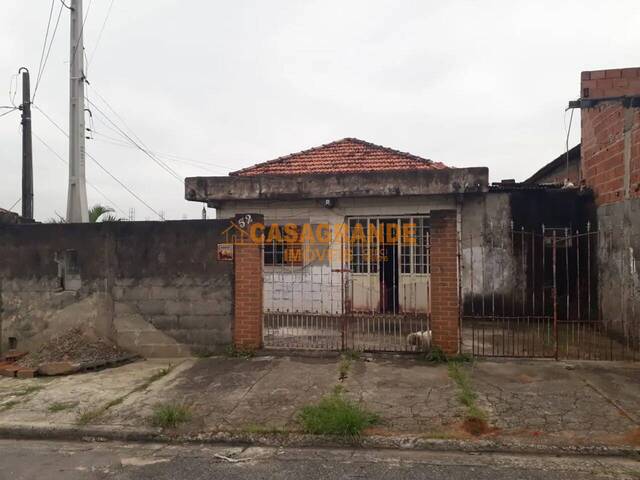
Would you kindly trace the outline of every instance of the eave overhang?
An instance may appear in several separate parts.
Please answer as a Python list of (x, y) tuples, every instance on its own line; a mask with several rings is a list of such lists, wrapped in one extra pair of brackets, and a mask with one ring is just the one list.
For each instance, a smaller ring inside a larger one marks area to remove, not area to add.
[(277, 200), (376, 197), (386, 197), (475, 193), (480, 193), (489, 191), (488, 178), (488, 167), (474, 167), (472, 168), (454, 168), (435, 170), (412, 170), (335, 174), (236, 176), (214, 177), (189, 177), (185, 179), (185, 198), (190, 201), (205, 202), (215, 205), (217, 202), (251, 200)]

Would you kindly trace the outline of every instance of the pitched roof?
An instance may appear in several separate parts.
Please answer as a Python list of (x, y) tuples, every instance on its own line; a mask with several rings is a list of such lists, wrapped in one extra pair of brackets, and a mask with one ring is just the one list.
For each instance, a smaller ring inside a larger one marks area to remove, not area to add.
[(374, 144), (354, 138), (345, 138), (340, 140), (262, 163), (230, 173), (235, 176), (278, 175), (290, 175), (328, 173), (353, 173), (360, 172), (400, 170), (434, 170), (447, 168), (444, 164), (410, 154)]
[(537, 183), (548, 174), (560, 166), (566, 165), (568, 152), (569, 162), (580, 162), (581, 156), (581, 144), (577, 144), (568, 151), (563, 153), (555, 159), (545, 165), (522, 183)]

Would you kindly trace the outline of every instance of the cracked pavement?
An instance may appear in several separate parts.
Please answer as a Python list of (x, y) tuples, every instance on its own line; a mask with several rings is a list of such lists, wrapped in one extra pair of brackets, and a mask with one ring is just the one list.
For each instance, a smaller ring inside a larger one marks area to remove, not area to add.
[[(0, 377), (0, 425), (74, 425), (82, 412), (100, 407), (120, 398), (93, 421), (94, 426), (148, 428), (154, 406), (163, 403), (183, 403), (191, 407), (192, 419), (178, 429), (178, 433), (195, 434), (221, 431), (253, 433), (298, 430), (297, 415), (302, 407), (315, 402), (339, 385), (344, 387), (346, 394), (380, 416), (381, 422), (366, 433), (380, 435), (403, 435), (442, 439), (473, 439), (462, 427), (466, 410), (459, 404), (457, 387), (449, 377), (446, 365), (431, 365), (409, 357), (367, 356), (352, 360), (345, 381), (339, 381), (340, 358), (269, 356), (262, 355), (247, 359), (222, 357), (140, 361), (117, 368), (65, 377), (21, 380)], [(640, 445), (640, 364), (605, 362), (501, 361), (478, 361), (466, 367), (476, 393), (478, 406), (485, 411), (491, 427), (487, 436), (526, 443), (542, 443), (556, 445), (621, 445), (636, 446)], [(167, 375), (148, 381), (170, 362), (174, 365)], [(62, 411), (51, 411), (53, 403), (67, 406)]]
[(640, 463), (633, 459), (605, 457), (479, 454), (452, 452), (402, 451), (395, 450), (232, 447), (221, 446), (140, 444), (115, 442), (103, 443), (12, 441), (0, 440), (0, 477), (15, 480), (46, 478), (51, 480), (110, 479), (118, 480), (209, 479), (221, 478), (228, 479), (264, 478), (285, 479), (318, 479), (326, 480), (350, 478), (385, 479), (425, 479), (438, 480), (461, 479), (486, 480), (560, 480), (570, 478), (574, 480), (632, 480), (640, 478)]

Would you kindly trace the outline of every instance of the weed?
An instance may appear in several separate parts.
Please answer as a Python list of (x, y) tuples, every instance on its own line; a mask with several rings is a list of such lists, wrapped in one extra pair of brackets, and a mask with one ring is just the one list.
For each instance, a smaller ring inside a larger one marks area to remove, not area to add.
[(207, 351), (199, 351), (194, 353), (194, 356), (198, 358), (209, 358), (213, 356), (214, 354), (213, 352)]
[(473, 356), (467, 353), (460, 353), (453, 356), (449, 356), (439, 347), (435, 346), (430, 349), (424, 354), (423, 359), (428, 362), (436, 364), (441, 364), (453, 362), (456, 363), (473, 363)]
[(16, 400), (11, 400), (1, 405), (0, 406), (0, 412), (3, 412), (8, 410), (12, 408), (20, 403), (20, 401)]
[(427, 351), (424, 356), (424, 360), (431, 363), (435, 363), (439, 364), (448, 362), (447, 356), (444, 352), (440, 347), (434, 346)]
[(29, 386), (25, 388), (24, 389), (14, 393), (15, 396), (25, 396), (43, 389), (45, 387), (38, 385), (32, 385), (34, 386)]
[(465, 428), (474, 435), (478, 435), (486, 432), (487, 428), (486, 415), (476, 403), (477, 396), (472, 387), (470, 378), (461, 363), (457, 362), (451, 362), (447, 365), (450, 378), (455, 382), (458, 388), (458, 399), (462, 405), (466, 407), (466, 413)]
[(255, 355), (255, 350), (253, 349), (241, 347), (237, 347), (234, 345), (230, 345), (225, 349), (226, 356), (233, 358), (242, 358), (246, 359), (251, 358)]
[[(151, 384), (170, 373), (174, 367), (174, 366), (170, 364), (166, 367), (162, 368), (158, 371), (152, 375), (142, 384), (136, 387), (131, 393), (146, 390)], [(122, 397), (122, 401), (126, 397)]]
[(346, 379), (351, 365), (351, 361), (347, 358), (343, 357), (340, 362), (339, 367), (339, 380), (342, 381)]
[(97, 409), (85, 409), (79, 413), (76, 420), (76, 424), (83, 426), (93, 423), (94, 421), (106, 411), (106, 409), (101, 408)]
[(153, 414), (151, 418), (151, 422), (154, 426), (164, 428), (175, 428), (180, 424), (188, 421), (191, 417), (191, 413), (189, 407), (184, 404), (177, 404), (172, 403), (168, 404), (157, 405), (154, 409)]
[(86, 425), (92, 423), (111, 408), (120, 404), (131, 394), (145, 390), (153, 383), (168, 374), (174, 368), (171, 364), (166, 367), (159, 370), (149, 377), (143, 384), (139, 385), (129, 392), (108, 402), (99, 408), (93, 409), (88, 409), (80, 412), (76, 421), (77, 425)]
[(287, 429), (283, 427), (270, 426), (262, 425), (252, 424), (246, 426), (242, 428), (242, 432), (250, 434), (263, 435), (282, 435), (288, 433)]
[(318, 404), (304, 407), (299, 414), (298, 418), (305, 432), (314, 434), (337, 435), (354, 439), (359, 437), (364, 429), (375, 424), (379, 421), (379, 417), (359, 405), (344, 398), (342, 389), (335, 389), (333, 393), (322, 398)]
[(71, 409), (77, 406), (79, 402), (54, 402), (48, 406), (48, 411), (54, 413), (62, 411)]
[(361, 358), (362, 352), (361, 352), (357, 350), (346, 350), (343, 354), (343, 358), (346, 358), (353, 361), (355, 360), (359, 360)]

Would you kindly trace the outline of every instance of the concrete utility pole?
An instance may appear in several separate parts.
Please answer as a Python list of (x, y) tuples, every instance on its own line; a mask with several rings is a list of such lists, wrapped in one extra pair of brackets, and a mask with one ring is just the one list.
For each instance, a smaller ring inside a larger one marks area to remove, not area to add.
[(33, 204), (34, 199), (33, 184), (32, 140), (31, 123), (31, 112), (30, 81), (29, 72), (27, 68), (23, 67), (18, 71), (22, 73), (23, 84), (22, 93), (23, 100), (20, 108), (22, 112), (22, 118), (21, 122), (22, 126), (22, 218), (34, 219)]
[(85, 136), (84, 67), (83, 22), (82, 0), (71, 0), (70, 15), (71, 48), (70, 73), (70, 117), (69, 140), (69, 180), (67, 210), (67, 222), (76, 223), (89, 221), (86, 188), (85, 163)]

